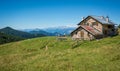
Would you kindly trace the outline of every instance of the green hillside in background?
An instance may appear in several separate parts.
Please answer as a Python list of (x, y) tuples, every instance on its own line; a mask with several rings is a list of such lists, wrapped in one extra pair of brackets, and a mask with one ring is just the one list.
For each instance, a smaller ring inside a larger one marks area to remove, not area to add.
[(26, 39), (31, 38), (39, 37), (44, 36), (46, 35), (42, 34), (32, 34), (25, 32), (14, 29), (10, 27), (7, 27), (0, 29), (0, 32), (5, 33), (5, 34), (15, 36)]
[(21, 41), (9, 43), (8, 44), (0, 45), (0, 71), (120, 71), (120, 36), (116, 36), (114, 37), (110, 37), (99, 40), (87, 41), (74, 41), (69, 38), (67, 40), (63, 40), (61, 41), (56, 39), (58, 38), (55, 37), (45, 37), (29, 39)]
[(32, 34), (25, 32), (13, 29), (14, 28), (9, 27), (5, 27), (5, 28), (0, 29), (0, 44), (5, 44), (6, 43), (13, 42), (25, 39), (33, 38), (38, 37), (47, 36), (43, 34)]
[(0, 44), (9, 43), (9, 42), (13, 42), (21, 40), (23, 40), (23, 38), (15, 36), (10, 35), (3, 33), (0, 32)]

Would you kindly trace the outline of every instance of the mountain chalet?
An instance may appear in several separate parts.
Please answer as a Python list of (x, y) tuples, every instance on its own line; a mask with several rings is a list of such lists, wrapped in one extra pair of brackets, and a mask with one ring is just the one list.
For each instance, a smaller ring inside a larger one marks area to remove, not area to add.
[(117, 34), (117, 31), (115, 27), (116, 24), (114, 23), (110, 20), (109, 19), (108, 15), (107, 17), (99, 16), (89, 16), (85, 18), (83, 17), (82, 21), (79, 23), (78, 22), (78, 27), (73, 31), (71, 33), (72, 39), (88, 40), (99, 39), (104, 37), (113, 36)]

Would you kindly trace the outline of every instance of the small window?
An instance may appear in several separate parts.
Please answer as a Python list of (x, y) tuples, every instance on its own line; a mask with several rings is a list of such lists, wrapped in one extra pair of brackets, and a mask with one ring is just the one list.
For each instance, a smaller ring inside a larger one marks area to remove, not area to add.
[(89, 26), (89, 23), (85, 23), (85, 25)]
[(77, 34), (77, 32), (74, 33)]
[(108, 25), (108, 28), (112, 28), (112, 26)]
[(98, 26), (98, 23), (97, 22), (93, 22), (93, 26), (94, 25)]
[(87, 26), (89, 26), (89, 23), (87, 23)]
[(96, 22), (97, 27), (98, 25), (98, 23)]
[(90, 35), (91, 34), (87, 33), (88, 37), (90, 37)]
[(92, 26), (94, 25), (90, 24), (91, 27), (94, 27)]
[(112, 31), (115, 31), (115, 29), (112, 29)]

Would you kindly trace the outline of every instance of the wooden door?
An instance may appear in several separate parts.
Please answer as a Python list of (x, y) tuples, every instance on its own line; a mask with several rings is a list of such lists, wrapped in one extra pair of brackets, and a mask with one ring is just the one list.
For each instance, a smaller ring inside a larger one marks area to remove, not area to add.
[(105, 30), (104, 33), (106, 36), (108, 34), (107, 30)]
[(82, 30), (81, 32), (81, 36), (83, 39), (84, 35), (84, 32)]

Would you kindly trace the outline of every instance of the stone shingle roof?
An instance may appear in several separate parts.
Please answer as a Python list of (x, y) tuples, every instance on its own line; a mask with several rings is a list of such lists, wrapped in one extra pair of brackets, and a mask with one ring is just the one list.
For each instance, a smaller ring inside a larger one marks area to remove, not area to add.
[(94, 28), (89, 26), (85, 26), (81, 25), (81, 27), (88, 31), (90, 33), (96, 36), (98, 35), (102, 35), (102, 33), (101, 32)]
[(106, 17), (102, 16), (94, 16), (92, 15), (87, 17), (79, 23), (78, 24), (78, 25), (82, 24), (80, 23), (89, 18), (90, 18), (90, 17), (99, 22), (102, 24), (115, 25), (117, 24), (113, 22), (109, 19), (109, 21), (106, 20)]
[(106, 21), (106, 17), (102, 16), (90, 16), (103, 24), (111, 24), (115, 25), (116, 24), (111, 21), (112, 20)]
[(83, 25), (81, 25), (72, 32), (71, 33), (71, 34), (77, 30), (79, 30), (79, 28), (83, 28), (84, 29), (88, 32), (95, 36), (102, 35), (103, 35), (102, 32), (101, 32), (94, 28), (89, 26)]

